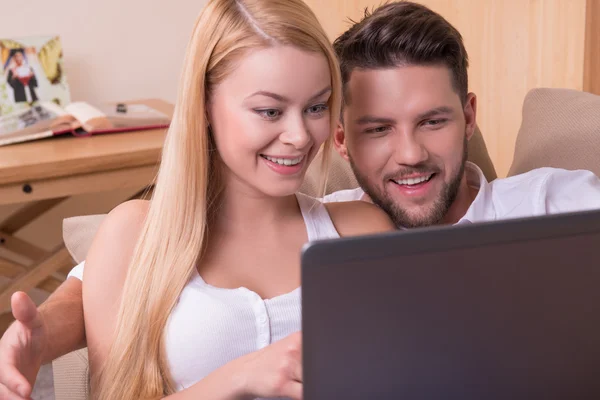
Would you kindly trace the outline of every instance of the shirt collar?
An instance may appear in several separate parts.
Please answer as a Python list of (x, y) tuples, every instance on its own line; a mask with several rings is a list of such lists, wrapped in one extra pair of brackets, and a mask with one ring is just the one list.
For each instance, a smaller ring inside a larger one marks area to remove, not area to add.
[(472, 162), (467, 162), (465, 166), (465, 172), (468, 186), (475, 188), (478, 188), (478, 192), (473, 202), (465, 214), (456, 224), (474, 223), (495, 220), (496, 215), (493, 203), (491, 186), (480, 168)]

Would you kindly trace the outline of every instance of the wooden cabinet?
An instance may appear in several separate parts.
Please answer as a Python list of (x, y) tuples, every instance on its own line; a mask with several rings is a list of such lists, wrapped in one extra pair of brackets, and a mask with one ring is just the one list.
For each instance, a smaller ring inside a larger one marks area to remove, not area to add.
[[(561, 87), (594, 92), (600, 94), (600, 0), (421, 0), (421, 2), (441, 14), (462, 33), (470, 60), (469, 77), (469, 89), (478, 95), (478, 122), (499, 176), (505, 176), (513, 159), (514, 145), (521, 121), (521, 111), (524, 97), (530, 89), (538, 87)], [(381, 0), (305, 0), (314, 10), (332, 40), (349, 26), (349, 19), (360, 20), (365, 8), (380, 5)]]

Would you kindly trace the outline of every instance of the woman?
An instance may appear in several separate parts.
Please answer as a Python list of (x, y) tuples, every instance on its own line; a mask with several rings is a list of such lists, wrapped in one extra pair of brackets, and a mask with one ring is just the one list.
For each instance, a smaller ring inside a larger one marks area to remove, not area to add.
[(373, 205), (362, 203), (323, 204), (306, 196), (296, 194), (308, 166), (323, 143), (325, 154), (329, 154), (331, 135), (339, 117), (341, 91), (338, 67), (333, 51), (313, 12), (300, 0), (210, 0), (199, 17), (187, 51), (172, 125), (169, 130), (153, 197), (150, 202), (128, 202), (114, 209), (103, 223), (87, 256), (83, 288), (84, 308), (94, 396), (102, 400), (168, 398), (181, 399), (301, 397), (300, 320), (300, 249), (306, 241), (395, 229), (385, 214)]
[(36, 77), (33, 70), (25, 57), (23, 49), (16, 49), (11, 51), (12, 55), (9, 63), (9, 67), (6, 70), (6, 78), (7, 82), (13, 89), (15, 103), (24, 102), (32, 103), (38, 100), (35, 89), (38, 85)]

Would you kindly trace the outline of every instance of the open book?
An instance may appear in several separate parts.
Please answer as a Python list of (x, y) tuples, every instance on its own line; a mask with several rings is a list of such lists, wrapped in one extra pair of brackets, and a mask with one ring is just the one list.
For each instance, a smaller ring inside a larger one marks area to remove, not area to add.
[(84, 102), (74, 102), (63, 108), (52, 102), (41, 102), (27, 109), (0, 116), (0, 146), (68, 134), (79, 136), (140, 130), (164, 128), (168, 127), (171, 119), (165, 114), (144, 104), (110, 104), (99, 106), (93, 106)]

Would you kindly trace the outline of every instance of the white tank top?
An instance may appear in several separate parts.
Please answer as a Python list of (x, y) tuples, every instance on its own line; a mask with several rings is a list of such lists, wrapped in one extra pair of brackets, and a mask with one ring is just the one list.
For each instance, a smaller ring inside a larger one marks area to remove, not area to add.
[[(301, 329), (301, 305), (300, 288), (270, 299), (264, 300), (256, 293), (245, 288), (230, 289), (218, 288), (207, 284), (197, 272), (183, 290), (166, 326), (166, 352), (172, 376), (178, 390), (182, 390), (191, 386), (218, 368), (235, 359), (263, 348)], [(309, 241), (339, 237), (325, 206), (319, 201), (303, 194), (296, 194), (306, 227)]]

